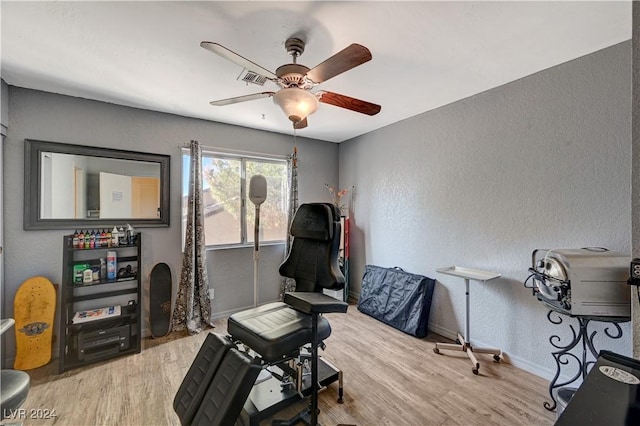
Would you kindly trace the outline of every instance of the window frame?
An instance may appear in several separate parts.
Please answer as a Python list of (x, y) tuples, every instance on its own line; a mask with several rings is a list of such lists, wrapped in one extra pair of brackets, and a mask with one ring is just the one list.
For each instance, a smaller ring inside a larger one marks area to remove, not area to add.
[[(236, 243), (210, 244), (205, 241), (205, 246), (206, 250), (217, 250), (254, 247), (254, 241), (249, 242), (247, 228), (248, 215), (247, 206), (250, 202), (248, 198), (248, 185), (246, 167), (248, 161), (277, 164), (282, 164), (286, 166), (286, 178), (285, 205), (289, 204), (289, 193), (290, 191), (288, 178), (291, 170), (291, 158), (287, 156), (237, 151), (230, 151), (216, 148), (212, 149), (202, 148), (202, 162), (207, 157), (212, 157), (216, 159), (240, 160), (240, 194), (241, 200), (240, 235), (240, 242)], [(184, 164), (184, 157), (190, 158), (190, 152), (188, 148), (182, 148), (181, 157), (183, 168), (181, 176), (181, 189), (184, 184), (185, 173)], [(286, 243), (287, 236), (280, 240), (260, 241), (260, 246), (280, 245)], [(181, 232), (184, 248), (184, 243), (186, 231), (185, 222), (181, 220)], [(183, 211), (183, 204), (179, 210)], [(181, 200), (185, 197), (181, 194)], [(286, 215), (290, 214), (287, 210)]]

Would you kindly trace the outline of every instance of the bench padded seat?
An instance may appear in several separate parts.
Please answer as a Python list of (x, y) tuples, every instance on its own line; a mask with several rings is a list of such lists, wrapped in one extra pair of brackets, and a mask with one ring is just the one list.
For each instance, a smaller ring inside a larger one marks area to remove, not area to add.
[[(288, 305), (282, 302), (274, 302), (255, 308), (236, 313), (230, 316), (227, 325), (227, 331), (234, 338), (245, 344), (260, 355), (265, 361), (271, 363), (281, 361), (297, 354), (300, 347), (312, 341), (311, 316), (294, 310)], [(329, 322), (321, 315), (318, 319), (318, 341), (322, 341), (330, 336), (331, 330)]]

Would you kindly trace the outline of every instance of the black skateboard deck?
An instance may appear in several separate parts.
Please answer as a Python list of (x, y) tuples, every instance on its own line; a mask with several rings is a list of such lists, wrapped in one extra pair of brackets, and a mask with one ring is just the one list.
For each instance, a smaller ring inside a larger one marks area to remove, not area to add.
[(170, 332), (171, 318), (172, 308), (171, 304), (172, 290), (172, 280), (170, 267), (165, 263), (158, 263), (153, 268), (150, 275), (150, 325), (152, 337), (157, 338), (165, 336)]

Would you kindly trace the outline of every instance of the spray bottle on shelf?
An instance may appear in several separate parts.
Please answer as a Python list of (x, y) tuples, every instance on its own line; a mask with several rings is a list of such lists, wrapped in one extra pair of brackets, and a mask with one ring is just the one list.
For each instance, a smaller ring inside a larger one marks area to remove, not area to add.
[(117, 275), (117, 255), (115, 251), (107, 251), (106, 269), (107, 273), (107, 280), (115, 280)]

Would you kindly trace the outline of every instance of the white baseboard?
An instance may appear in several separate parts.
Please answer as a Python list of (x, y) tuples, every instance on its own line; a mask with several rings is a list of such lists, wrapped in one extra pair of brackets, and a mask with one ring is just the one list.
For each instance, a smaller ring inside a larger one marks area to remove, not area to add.
[[(241, 307), (219, 312), (212, 312), (211, 319), (214, 320), (227, 317), (237, 312), (238, 312), (254, 308), (252, 304), (247, 306)], [(259, 306), (271, 303), (281, 301), (278, 299), (274, 300), (272, 300), (263, 302)]]
[(457, 332), (453, 331), (452, 331), (437, 324), (432, 323), (428, 323), (428, 330), (447, 338), (453, 340), (457, 339)]
[[(517, 356), (511, 355), (509, 353), (503, 352), (503, 361), (530, 373), (547, 380), (552, 380), (555, 375), (555, 371), (544, 367)], [(457, 332), (433, 323), (428, 323), (428, 330), (447, 338), (454, 340), (457, 339)], [(472, 339), (472, 344), (479, 347), (496, 347), (488, 343)], [(568, 381), (570, 377), (561, 375), (557, 382)]]
[[(553, 370), (538, 365), (520, 357), (511, 355), (507, 353), (503, 353), (503, 361), (530, 373), (547, 380), (552, 380), (555, 374)], [(452, 340), (456, 340), (458, 332), (444, 327), (438, 324), (432, 323), (428, 323), (428, 330)], [(490, 344), (472, 339), (472, 344), (481, 347), (490, 347)], [(355, 292), (350, 292), (349, 297), (358, 300), (360, 294)], [(570, 377), (561, 375), (557, 381), (568, 381)]]

